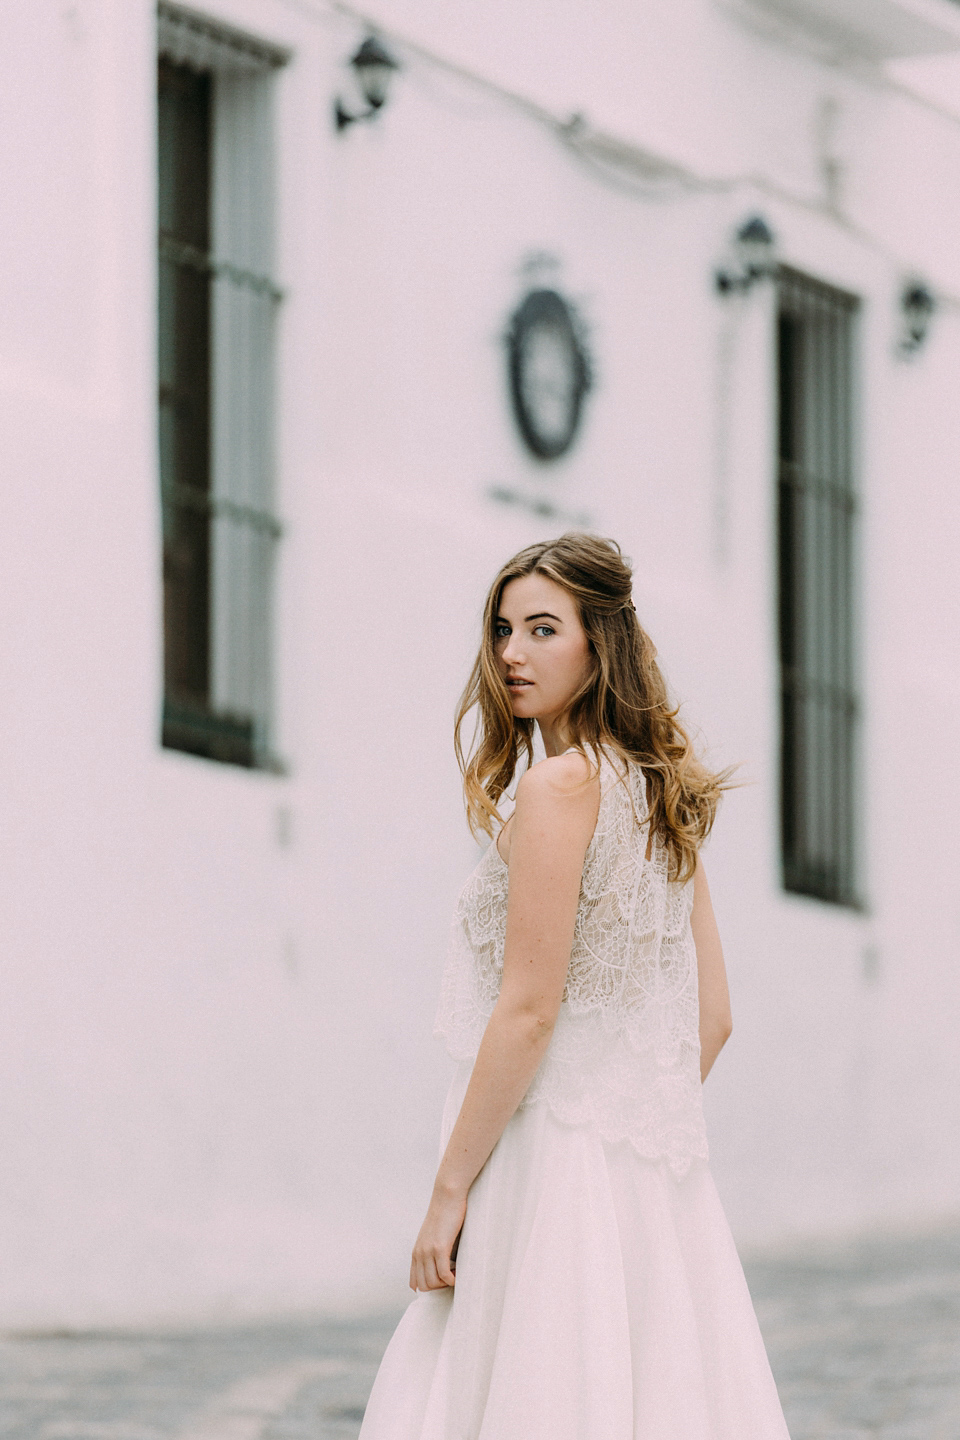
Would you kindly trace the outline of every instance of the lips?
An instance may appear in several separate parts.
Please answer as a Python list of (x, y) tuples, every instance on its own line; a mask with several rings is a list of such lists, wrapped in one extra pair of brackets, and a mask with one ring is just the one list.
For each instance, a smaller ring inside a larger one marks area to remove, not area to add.
[(519, 678), (514, 677), (512, 678), (507, 678), (505, 682), (508, 688), (517, 690), (531, 686), (533, 682)]

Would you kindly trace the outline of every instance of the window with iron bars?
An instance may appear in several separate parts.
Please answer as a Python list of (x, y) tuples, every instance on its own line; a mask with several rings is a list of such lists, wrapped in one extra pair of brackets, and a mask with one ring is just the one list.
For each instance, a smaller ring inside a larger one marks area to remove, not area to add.
[(273, 765), (270, 734), (272, 573), (280, 527), (275, 514), (273, 460), (274, 327), (280, 293), (272, 279), (271, 80), (285, 53), (164, 2), (158, 9), (159, 71), (158, 96), (159, 261), (158, 294), (159, 451), (163, 541), (164, 747), (253, 768)]
[(854, 482), (854, 337), (857, 299), (789, 269), (780, 270), (778, 310), (779, 419), (778, 432), (779, 629), (781, 696), (781, 833), (784, 889), (842, 905), (857, 906), (857, 738), (859, 707), (856, 678), (854, 561), (857, 500)]

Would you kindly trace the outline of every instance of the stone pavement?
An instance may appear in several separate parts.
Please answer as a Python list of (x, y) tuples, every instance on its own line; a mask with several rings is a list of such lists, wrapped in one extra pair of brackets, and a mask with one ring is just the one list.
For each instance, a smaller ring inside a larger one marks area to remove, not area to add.
[(878, 1240), (847, 1248), (750, 1263), (747, 1273), (793, 1440), (960, 1440), (960, 1230), (921, 1237)]
[[(178, 1334), (90, 1333), (23, 1334), (0, 1337), (0, 1440), (355, 1440), (366, 1395), (396, 1316), (338, 1323), (305, 1321)], [(931, 1236), (866, 1242), (850, 1248), (753, 1260), (747, 1271), (794, 1440), (960, 1440), (960, 1230)]]

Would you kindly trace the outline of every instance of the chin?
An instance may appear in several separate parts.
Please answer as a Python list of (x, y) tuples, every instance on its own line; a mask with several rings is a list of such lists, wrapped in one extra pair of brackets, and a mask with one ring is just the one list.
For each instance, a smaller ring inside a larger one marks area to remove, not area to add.
[(529, 699), (529, 698), (523, 695), (511, 695), (511, 707), (515, 718), (532, 719), (537, 719), (534, 706)]

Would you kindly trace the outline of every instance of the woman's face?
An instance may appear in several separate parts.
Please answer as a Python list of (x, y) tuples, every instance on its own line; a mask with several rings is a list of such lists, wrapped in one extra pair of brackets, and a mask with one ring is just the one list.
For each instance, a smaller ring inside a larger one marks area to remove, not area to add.
[(550, 579), (535, 573), (506, 583), (495, 622), (495, 653), (500, 673), (506, 683), (515, 717), (551, 724), (562, 714), (593, 669), (589, 643), (581, 623), (576, 602), (568, 592)]

